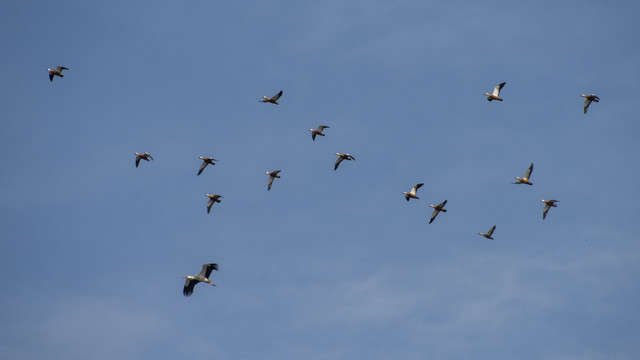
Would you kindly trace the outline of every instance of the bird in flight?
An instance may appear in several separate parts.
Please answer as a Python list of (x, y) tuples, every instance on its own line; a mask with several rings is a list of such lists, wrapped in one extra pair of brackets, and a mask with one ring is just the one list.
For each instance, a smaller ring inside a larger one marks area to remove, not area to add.
[(542, 199), (541, 202), (545, 203), (545, 205), (543, 209), (543, 221), (546, 217), (548, 212), (551, 207), (556, 207), (558, 206), (554, 203), (558, 202), (558, 200), (550, 199), (552, 200), (546, 200)]
[(323, 134), (323, 130), (326, 128), (331, 128), (328, 126), (322, 125), (317, 128), (319, 129), (310, 129), (312, 137), (312, 140), (315, 141), (316, 135), (323, 136), (325, 136), (325, 134)]
[(213, 195), (209, 194), (206, 194), (206, 196), (210, 198), (209, 199), (207, 206), (207, 213), (210, 213), (212, 207), (214, 203), (219, 203), (221, 202), (220, 198), (222, 198), (222, 196), (218, 194)]
[(533, 185), (532, 181), (531, 183), (530, 181), (530, 177), (533, 170), (533, 164), (532, 162), (530, 166), (522, 178), (520, 177), (515, 177), (515, 179), (519, 181), (515, 182), (512, 183), (514, 184), (522, 184)]
[(69, 70), (68, 68), (61, 66), (57, 66), (56, 69), (48, 69), (50, 81), (52, 82), (54, 78), (54, 76), (64, 77), (64, 75), (62, 73), (63, 70)]
[(448, 210), (444, 209), (445, 204), (446, 206), (447, 201), (446, 199), (445, 201), (437, 205), (428, 205), (432, 208), (434, 208), (434, 210), (432, 214), (430, 219), (429, 224), (431, 224), (439, 213), (442, 211), (442, 212), (446, 212)]
[(153, 158), (149, 153), (145, 152), (144, 154), (138, 153), (136, 151), (135, 156), (136, 154), (135, 164), (136, 168), (138, 167), (141, 159), (144, 160), (148, 161), (153, 160)]
[(273, 182), (275, 178), (280, 178), (279, 172), (280, 174), (281, 170), (276, 170), (271, 172), (266, 172), (267, 175), (269, 175), (268, 186), (268, 191), (271, 189)]
[(496, 227), (495, 225), (486, 233), (479, 232), (478, 234), (483, 236), (488, 239), (494, 240), (492, 236), (493, 233)]
[(274, 104), (279, 105), (277, 101), (282, 95), (283, 93), (282, 89), (280, 92), (273, 96), (269, 98), (270, 97), (263, 96), (263, 100), (260, 100), (260, 102), (266, 103), (270, 103)]
[(211, 157), (199, 157), (203, 162), (200, 167), (199, 171), (198, 171), (197, 175), (200, 175), (207, 166), (208, 165), (215, 165), (215, 161), (219, 161)]
[(593, 94), (589, 95), (582, 94), (579, 96), (586, 98), (586, 99), (584, 102), (584, 107), (583, 105), (584, 110), (584, 114), (586, 114), (590, 105), (592, 101), (599, 102), (600, 98)]
[(418, 184), (417, 184), (412, 187), (410, 192), (403, 192), (403, 193), (405, 196), (406, 201), (409, 201), (411, 198), (418, 199), (420, 198), (417, 195), (417, 190), (424, 185), (424, 183), (420, 183)]
[(338, 157), (336, 160), (334, 167), (334, 171), (337, 170), (338, 167), (340, 163), (344, 160), (355, 160), (355, 158), (349, 154), (336, 153), (336, 154)]
[(204, 264), (199, 274), (194, 276), (185, 276), (184, 279), (186, 279), (183, 290), (183, 295), (188, 297), (192, 295), (195, 285), (200, 282), (204, 282), (216, 287), (209, 278), (210, 275), (213, 269), (214, 270), (218, 271), (218, 264), (214, 263)]
[(490, 101), (496, 100), (498, 101), (502, 101), (504, 100), (499, 97), (500, 91), (504, 86), (506, 83), (507, 82), (502, 82), (495, 87), (492, 94), (486, 93), (483, 94), (487, 96), (487, 100)]

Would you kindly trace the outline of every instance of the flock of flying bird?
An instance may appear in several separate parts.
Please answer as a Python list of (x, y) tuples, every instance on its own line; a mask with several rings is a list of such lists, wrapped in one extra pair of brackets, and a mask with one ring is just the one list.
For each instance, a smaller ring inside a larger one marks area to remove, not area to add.
[[(184, 276), (186, 280), (183, 289), (184, 296), (191, 296), (197, 283), (202, 282), (215, 286), (209, 278), (213, 270), (218, 270), (218, 264), (215, 263), (203, 264), (199, 274), (192, 276)], [(504, 101), (500, 96), (500, 91), (506, 85), (505, 81), (496, 86), (491, 94), (484, 93), (488, 101)], [(512, 184), (524, 184), (532, 186), (533, 184), (530, 180), (533, 169), (533, 162), (522, 177), (514, 177), (517, 181)], [(448, 210), (444, 208), (448, 201), (446, 200), (436, 205), (428, 205), (435, 210), (433, 211), (428, 224), (431, 224), (440, 212), (446, 212)], [(425, 183), (418, 183), (412, 187), (409, 192), (403, 192), (405, 198), (407, 202), (411, 199), (419, 199), (417, 192)], [(583, 110), (586, 115), (589, 107), (592, 102), (599, 102), (600, 99), (594, 94), (589, 95), (581, 94), (580, 96), (585, 98), (583, 106)], [(355, 157), (346, 153), (336, 153), (337, 158), (334, 165), (334, 171), (338, 169), (339, 165), (345, 160), (355, 160)], [(207, 213), (210, 213), (212, 206), (216, 203), (220, 203), (222, 196), (218, 194), (205, 194), (209, 199), (207, 205)], [(211, 157), (202, 157), (198, 157), (203, 161), (197, 173), (198, 177), (200, 175), (208, 165), (214, 165), (217, 160)], [(547, 200), (540, 200), (545, 204), (543, 210), (542, 219), (546, 219), (547, 213), (551, 207), (557, 207), (558, 200), (553, 199)], [(55, 76), (64, 77), (61, 71), (70, 69), (62, 66), (58, 66), (54, 69), (48, 69), (49, 75), (49, 79), (53, 82)], [(271, 190), (274, 180), (280, 177), (281, 170), (275, 170), (265, 173), (269, 176), (267, 190)], [(149, 153), (139, 153), (135, 152), (135, 163), (136, 169), (139, 165), (141, 160), (149, 161), (154, 159)], [(279, 105), (278, 101), (283, 94), (282, 90), (271, 97), (263, 96), (262, 103), (268, 103)], [(323, 130), (331, 127), (325, 125), (321, 125), (316, 129), (310, 129), (312, 139), (314, 142), (317, 136), (325, 136)], [(480, 232), (478, 234), (488, 239), (493, 240), (493, 234), (496, 228), (494, 224), (486, 233)]]

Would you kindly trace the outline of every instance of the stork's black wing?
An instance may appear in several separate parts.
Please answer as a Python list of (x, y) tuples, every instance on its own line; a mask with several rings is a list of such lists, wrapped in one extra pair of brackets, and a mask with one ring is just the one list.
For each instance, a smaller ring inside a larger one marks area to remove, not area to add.
[(214, 263), (209, 263), (211, 264), (204, 264), (200, 273), (200, 275), (204, 276), (205, 278), (209, 278), (210, 274), (211, 274), (212, 270), (218, 270), (218, 264)]
[(188, 279), (185, 282), (183, 290), (183, 295), (186, 296), (191, 296), (194, 290), (195, 285), (199, 282), (198, 280)]

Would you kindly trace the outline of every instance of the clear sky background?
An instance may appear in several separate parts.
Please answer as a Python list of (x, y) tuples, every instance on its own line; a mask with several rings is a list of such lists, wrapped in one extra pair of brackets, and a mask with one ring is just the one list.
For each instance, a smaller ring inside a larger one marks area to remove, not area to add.
[[(315, 1), (8, 1), (0, 11), (1, 82), (0, 181), (0, 356), (4, 359), (223, 359), (227, 360), (456, 359), (640, 359), (640, 220), (640, 176), (638, 98), (640, 91), (639, 1)], [(196, 274), (208, 261), (220, 264), (213, 277), (216, 288), (199, 283), (192, 298), (182, 296), (183, 276)], [(503, 102), (487, 102), (483, 94), (504, 80)], [(430, 205), (448, 199), (447, 211), (429, 225)], [(533, 186), (510, 184), (534, 162)], [(199, 156), (212, 156), (220, 161), (198, 177)], [(419, 200), (405, 201), (402, 192), (423, 181)], [(543, 222), (541, 198), (561, 200)], [(333, 171), (336, 152), (347, 152), (357, 157)], [(601, 99), (584, 115), (582, 94), (597, 94)], [(223, 201), (206, 214), (207, 193), (223, 194)], [(60, 65), (71, 69), (50, 83), (46, 69)], [(134, 152), (149, 152), (156, 160), (134, 167)], [(283, 170), (268, 193), (265, 171)], [(279, 106), (257, 102), (283, 89)], [(331, 126), (313, 143), (308, 128)], [(478, 236), (495, 224), (494, 242)]]

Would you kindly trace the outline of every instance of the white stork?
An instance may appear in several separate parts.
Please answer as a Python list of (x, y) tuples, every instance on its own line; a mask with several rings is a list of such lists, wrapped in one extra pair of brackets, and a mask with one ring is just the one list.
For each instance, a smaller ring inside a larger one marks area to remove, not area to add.
[(214, 270), (218, 271), (218, 264), (215, 263), (203, 264), (201, 271), (198, 275), (192, 276), (185, 276), (184, 279), (186, 279), (183, 290), (183, 295), (188, 297), (192, 295), (195, 285), (200, 282), (204, 282), (216, 287), (209, 278), (210, 275), (213, 269)]

